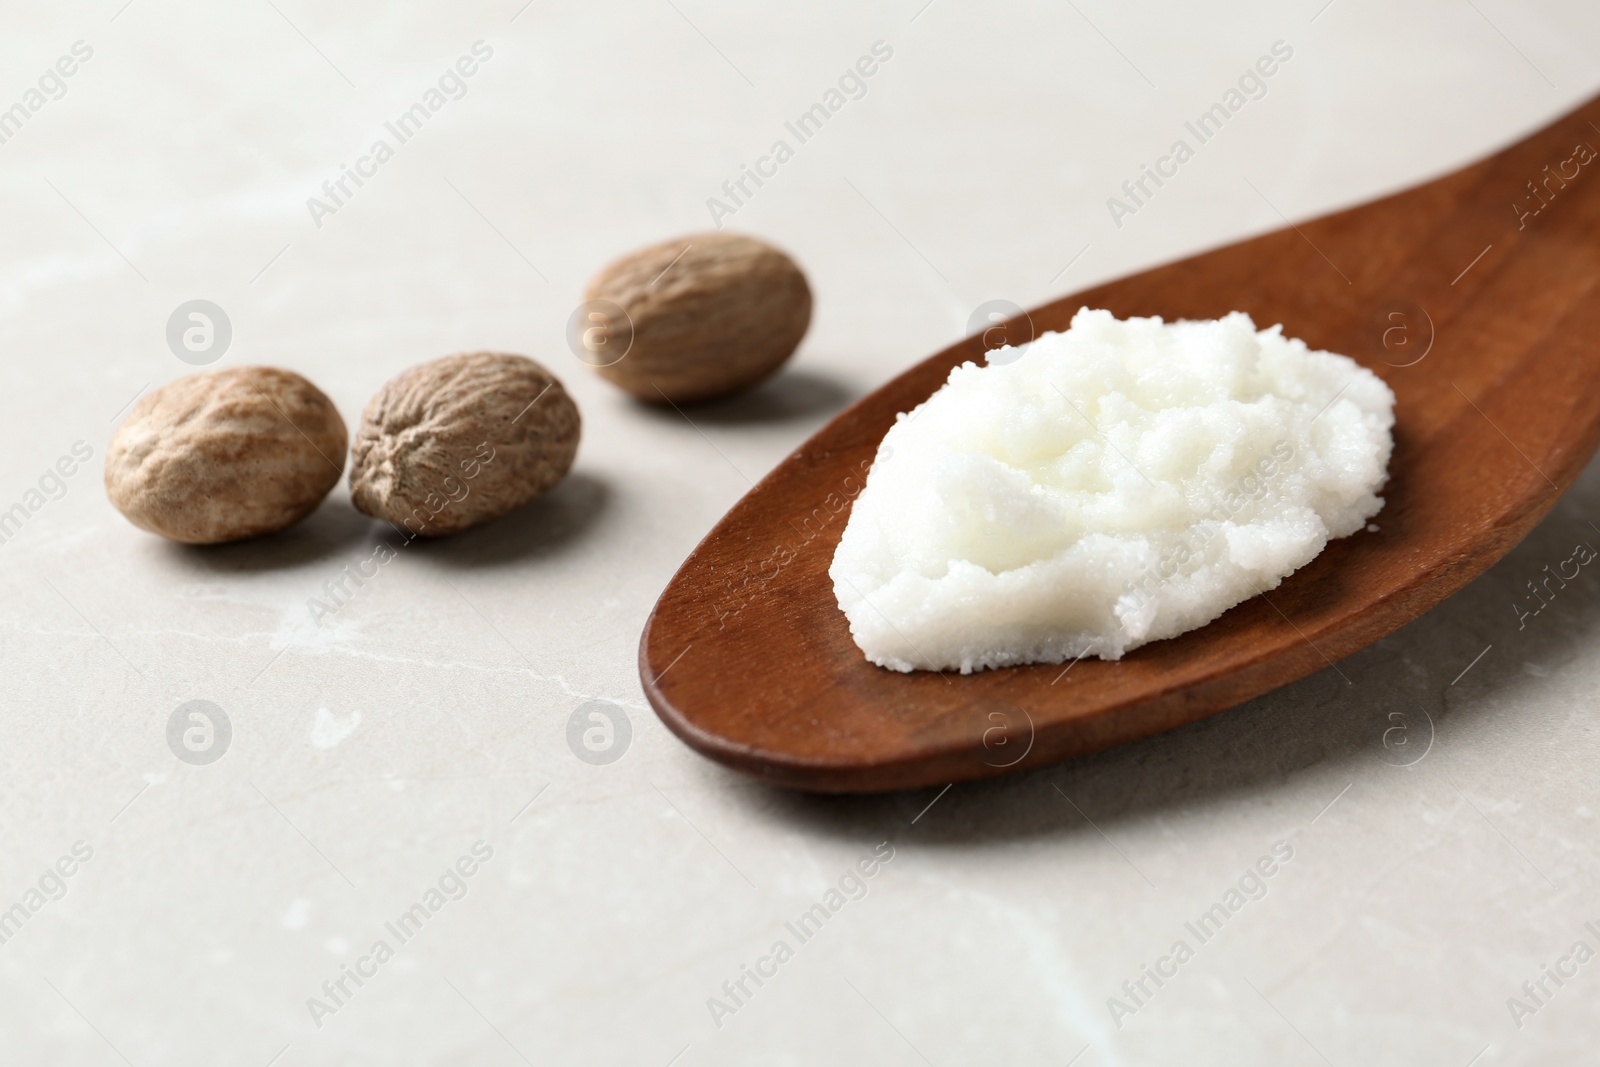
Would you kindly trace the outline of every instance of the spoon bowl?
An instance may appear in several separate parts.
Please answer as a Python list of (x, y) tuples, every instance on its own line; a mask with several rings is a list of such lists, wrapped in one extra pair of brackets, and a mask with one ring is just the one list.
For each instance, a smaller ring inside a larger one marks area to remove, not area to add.
[(720, 521), (684, 563), (656, 604), (641, 638), (640, 667), (645, 694), (665, 724), (697, 751), (765, 782), (818, 792), (869, 792), (937, 785), (1046, 764), (1175, 728), (1325, 668), (1415, 618), (1487, 569), (1529, 532), (1586, 464), (1600, 441), (1600, 292), (1600, 104), (1600, 98), (1481, 162), (1401, 193), (1086, 290), (1036, 309), (1008, 325), (1009, 334), (1064, 330), (1080, 306), (1110, 309), (1118, 318), (1212, 319), (1238, 309), (1317, 348), (1349, 355), (1382, 377), (1397, 394), (1395, 448), (1376, 530), (1337, 540), (1276, 589), (1238, 605), (1202, 629), (1140, 647), (1120, 660), (1035, 665), (974, 673), (889, 671), (870, 664), (851, 638), (826, 571), (879, 443), (898, 415), (925, 401), (960, 363), (984, 359), (982, 339), (969, 338), (920, 363), (846, 410), (775, 468)]

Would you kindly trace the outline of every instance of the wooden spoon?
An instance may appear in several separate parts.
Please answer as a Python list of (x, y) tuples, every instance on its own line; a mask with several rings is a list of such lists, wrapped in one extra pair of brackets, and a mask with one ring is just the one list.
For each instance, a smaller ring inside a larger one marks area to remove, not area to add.
[(1029, 313), (1033, 331), (1064, 330), (1080, 306), (1110, 309), (1116, 316), (1210, 319), (1239, 308), (1318, 349), (1348, 354), (1383, 377), (1398, 395), (1396, 442), (1379, 530), (1337, 540), (1270, 594), (1246, 601), (1202, 629), (1144, 646), (1115, 663), (1095, 659), (975, 673), (893, 672), (870, 664), (852, 641), (826, 572), (865, 472), (895, 416), (921, 403), (965, 360), (983, 360), (983, 341), (971, 337), (922, 362), (839, 415), (752, 489), (693, 551), (660, 598), (641, 637), (643, 688), (663, 722), (699, 752), (769, 783), (825, 792), (868, 792), (941, 784), (1054, 762), (1180, 726), (1327, 667), (1411, 620), (1483, 572), (1530, 531), (1582, 469), (1600, 441), (1600, 293), (1600, 103), (1598, 99), (1478, 164), (1408, 191), (1081, 292)]

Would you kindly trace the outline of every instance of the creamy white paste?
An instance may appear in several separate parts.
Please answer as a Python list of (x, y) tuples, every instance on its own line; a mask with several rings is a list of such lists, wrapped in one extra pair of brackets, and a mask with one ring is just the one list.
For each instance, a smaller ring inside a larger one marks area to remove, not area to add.
[(1141, 645), (1199, 627), (1308, 564), (1331, 539), (1353, 534), (1378, 512), (1392, 449), (1393, 393), (1381, 379), (1345, 356), (1313, 350), (1274, 327), (1261, 331), (1240, 311), (1215, 321), (1116, 320), (1109, 312), (1084, 308), (1064, 333), (1046, 333), (1027, 346), (990, 352), (988, 365), (962, 364), (935, 395), (890, 428), (853, 509), (829, 572), (855, 641), (872, 663), (893, 669), (980, 669), (1037, 662), (1062, 663), (1087, 654), (1112, 660)]

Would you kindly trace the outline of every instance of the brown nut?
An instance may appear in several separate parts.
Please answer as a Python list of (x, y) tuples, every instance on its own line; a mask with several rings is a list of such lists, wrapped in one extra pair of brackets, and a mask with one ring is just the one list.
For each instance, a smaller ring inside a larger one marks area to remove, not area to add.
[(109, 442), (105, 467), (105, 487), (111, 503), (135, 525), (179, 542), (199, 544), (233, 541), (282, 529), (311, 514), (341, 477), (347, 442), (346, 426), (330, 399), (302, 376), (279, 368), (251, 366), (189, 376), (171, 382), (142, 397)]
[(458, 532), (521, 507), (557, 484), (572, 466), (580, 434), (580, 415), (561, 383), (539, 363), (518, 355), (483, 352), (450, 356), (410, 368), (389, 381), (368, 403), (353, 445), (349, 480), (353, 504), (362, 512), (393, 523), (411, 535), (437, 536)]
[(587, 285), (587, 301), (608, 301), (620, 307), (629, 321), (615, 325), (618, 330), (631, 326), (631, 341), (622, 357), (613, 363), (584, 334), (580, 356), (606, 378), (640, 399), (657, 403), (705, 400), (746, 388), (768, 377), (790, 357), (808, 328), (813, 300), (804, 274), (785, 253), (762, 241), (732, 233), (706, 232), (658, 244), (620, 258), (600, 271)]

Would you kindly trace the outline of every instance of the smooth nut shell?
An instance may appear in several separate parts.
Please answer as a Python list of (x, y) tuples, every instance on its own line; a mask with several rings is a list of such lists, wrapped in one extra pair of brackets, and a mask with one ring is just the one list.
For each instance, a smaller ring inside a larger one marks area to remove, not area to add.
[(746, 388), (768, 377), (790, 357), (808, 329), (813, 300), (805, 276), (793, 260), (779, 249), (748, 236), (709, 231), (658, 244), (622, 257), (600, 271), (586, 287), (587, 300), (608, 300), (620, 306), (631, 320), (632, 340), (623, 359), (595, 370), (639, 399), (657, 403), (705, 400)]
[(572, 466), (581, 432), (577, 407), (558, 379), (539, 363), (518, 355), (481, 352), (446, 357), (410, 368), (389, 381), (368, 403), (353, 446), (349, 479), (353, 504), (362, 512), (390, 522), (412, 535), (437, 536), (458, 532), (523, 506), (556, 485)]
[(105, 468), (106, 493), (114, 506), (136, 526), (180, 542), (201, 544), (231, 541), (273, 532), (293, 524), (312, 512), (341, 477), (348, 437), (345, 424), (330, 399), (301, 375), (273, 367), (241, 367), (185, 377), (164, 385), (140, 399), (108, 444)]

